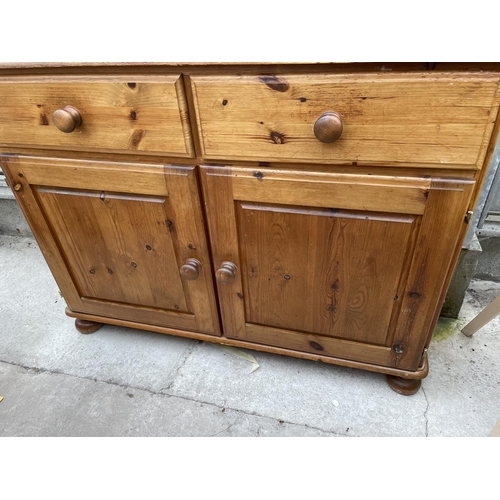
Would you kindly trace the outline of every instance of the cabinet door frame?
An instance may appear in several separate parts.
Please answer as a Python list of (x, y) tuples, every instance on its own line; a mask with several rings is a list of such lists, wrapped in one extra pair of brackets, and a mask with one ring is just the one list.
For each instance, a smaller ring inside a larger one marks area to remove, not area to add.
[(258, 170), (254, 168), (223, 166), (201, 166), (202, 181), (215, 270), (225, 261), (233, 262), (239, 271), (241, 267), (235, 202), (246, 202), (374, 211), (398, 214), (413, 214), (421, 217), (419, 230), (415, 241), (404, 290), (396, 316), (391, 324), (392, 334), (391, 346), (383, 346), (247, 323), (245, 318), (244, 289), (240, 271), (236, 273), (234, 281), (230, 284), (217, 284), (224, 335), (230, 338), (296, 350), (411, 371), (416, 371), (421, 363), (428, 332), (433, 326), (433, 319), (438, 308), (446, 276), (461, 235), (461, 229), (474, 184), (474, 180), (311, 172), (269, 168)]
[[(22, 157), (7, 154), (0, 156), (0, 162), (25, 216), (54, 277), (71, 312), (106, 317), (162, 326), (183, 330), (196, 331), (221, 336), (212, 275), (211, 264), (195, 167), (184, 166), (76, 160), (64, 160), (52, 158)], [(186, 313), (131, 304), (120, 304), (82, 297), (71, 271), (71, 265), (67, 262), (50, 223), (46, 218), (35, 191), (34, 186), (42, 187), (96, 191), (109, 191), (133, 195), (144, 195), (169, 198), (178, 243), (177, 258), (179, 263), (193, 257), (203, 264), (198, 279), (190, 281), (182, 280), (182, 285), (190, 306), (190, 312)]]

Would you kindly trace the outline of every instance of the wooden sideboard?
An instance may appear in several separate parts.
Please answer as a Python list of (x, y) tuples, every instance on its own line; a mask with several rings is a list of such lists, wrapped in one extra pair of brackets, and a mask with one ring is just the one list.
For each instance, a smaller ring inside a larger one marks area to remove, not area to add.
[(363, 64), (206, 64), (27, 64), (0, 66), (0, 139), (2, 168), (67, 303), (66, 314), (76, 318), (76, 329), (89, 334), (109, 323), (386, 373), (390, 387), (403, 394), (415, 394), (428, 371), (427, 350), (499, 129), (498, 120), (500, 65), (435, 63)]

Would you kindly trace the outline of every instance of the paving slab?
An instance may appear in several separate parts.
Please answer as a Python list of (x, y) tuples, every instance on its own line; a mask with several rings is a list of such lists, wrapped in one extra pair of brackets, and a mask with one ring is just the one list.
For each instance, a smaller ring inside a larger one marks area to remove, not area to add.
[(2, 185), (2, 178), (0, 175), (0, 235), (8, 234), (6, 235), (33, 237), (32, 233), (20, 208), (13, 196), (13, 194), (11, 199), (7, 197), (13, 192), (7, 187)]
[(366, 436), (424, 436), (426, 427), (424, 414), (427, 404), (424, 394), (420, 392), (412, 397), (402, 397), (389, 388), (383, 375), (272, 354), (252, 352), (261, 367), (251, 374), (251, 364), (227, 353), (208, 343), (198, 345), (180, 371), (170, 390), (171, 394), (291, 422), (301, 425), (308, 425), (341, 435)]
[(208, 344), (197, 346), (180, 371), (170, 390), (172, 394), (218, 404), (300, 424), (306, 423), (339, 434), (362, 436), (488, 436), (500, 416), (500, 366), (497, 361), (500, 351), (500, 316), (470, 338), (463, 335), (459, 330), (500, 293), (499, 283), (473, 280), (458, 320), (441, 318), (429, 349), (430, 372), (416, 396), (402, 398), (388, 387), (383, 375), (262, 353), (253, 353), (262, 367), (254, 373), (244, 367), (245, 361), (217, 351), (215, 346)]
[(422, 382), (429, 404), (427, 415), (429, 436), (488, 436), (500, 416), (500, 365), (498, 361), (500, 353), (500, 316), (470, 337), (464, 336), (459, 330), (464, 326), (500, 293), (499, 283), (485, 281), (473, 280), (469, 289), (458, 320), (441, 320), (441, 332), (437, 330), (430, 348), (430, 375)]
[(144, 390), (128, 388), (78, 377), (26, 369), (0, 362), (0, 389), (4, 398), (0, 405), (0, 436), (198, 436), (289, 436), (327, 437), (331, 434), (318, 430), (265, 418), (184, 399), (149, 392)]
[(114, 382), (157, 391), (171, 384), (179, 368), (197, 342), (192, 340), (106, 325), (94, 335), (83, 335), (74, 328), (74, 319), (65, 316), (66, 305), (59, 292), (58, 287), (34, 239), (0, 235), (0, 361), (13, 362), (20, 365)]

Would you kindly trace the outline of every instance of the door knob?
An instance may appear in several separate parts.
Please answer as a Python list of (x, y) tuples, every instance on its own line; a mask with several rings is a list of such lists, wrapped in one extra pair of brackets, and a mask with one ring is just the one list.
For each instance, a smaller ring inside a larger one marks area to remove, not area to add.
[(222, 284), (231, 284), (235, 279), (237, 268), (235, 264), (226, 260), (216, 272), (216, 279)]
[(79, 111), (75, 108), (71, 106), (67, 106), (62, 109), (58, 109), (53, 113), (52, 117), (54, 125), (61, 131), (65, 133), (69, 133), (75, 130), (82, 123), (82, 119)]
[(190, 281), (195, 280), (199, 277), (202, 265), (198, 260), (193, 258), (189, 258), (186, 262), (180, 269), (180, 273), (183, 278)]
[(314, 125), (314, 132), (315, 136), (320, 142), (327, 143), (335, 142), (342, 135), (343, 129), (343, 121), (341, 115), (334, 111), (329, 111), (322, 114), (317, 120)]

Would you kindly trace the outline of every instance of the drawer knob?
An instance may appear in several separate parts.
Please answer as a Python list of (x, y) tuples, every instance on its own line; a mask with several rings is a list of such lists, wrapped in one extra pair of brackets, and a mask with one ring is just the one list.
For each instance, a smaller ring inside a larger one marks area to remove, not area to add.
[(314, 125), (314, 133), (316, 138), (323, 143), (331, 143), (339, 139), (343, 131), (343, 121), (341, 115), (334, 111), (329, 111), (322, 114), (317, 120)]
[(183, 278), (190, 281), (195, 280), (199, 277), (202, 265), (198, 260), (193, 258), (189, 258), (186, 262), (180, 269), (180, 273)]
[(221, 268), (216, 271), (216, 278), (220, 283), (225, 284), (230, 284), (234, 282), (237, 270), (236, 265), (231, 262), (226, 261), (222, 263)]
[(82, 121), (81, 116), (78, 110), (71, 106), (67, 106), (62, 109), (58, 109), (53, 113), (52, 117), (54, 125), (61, 131), (65, 133), (71, 133), (76, 128), (81, 125)]

